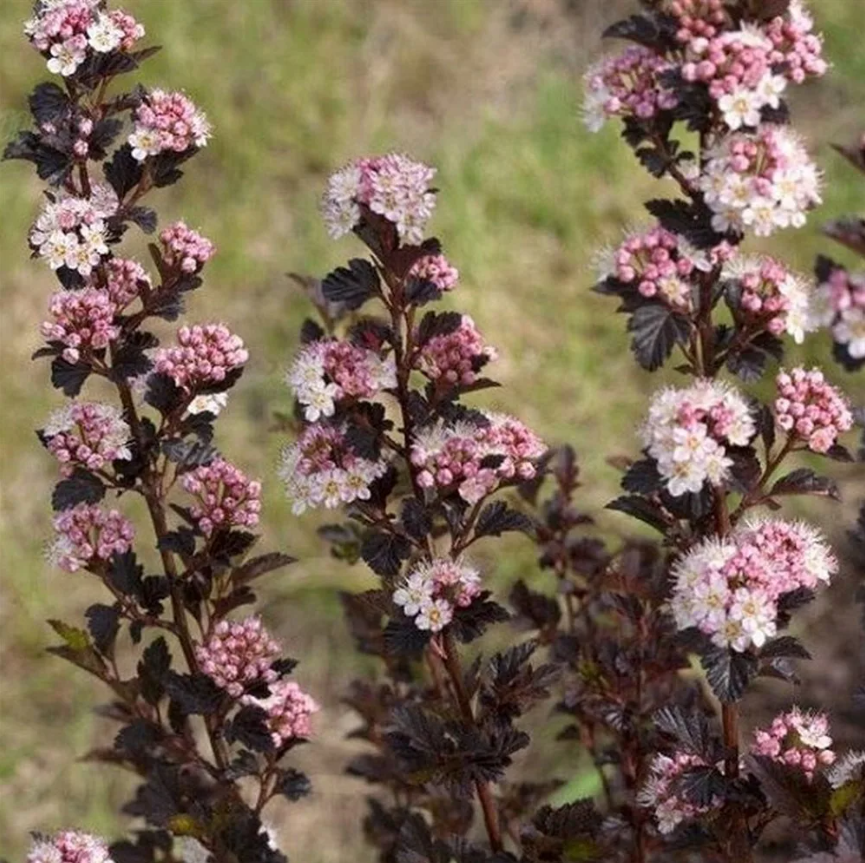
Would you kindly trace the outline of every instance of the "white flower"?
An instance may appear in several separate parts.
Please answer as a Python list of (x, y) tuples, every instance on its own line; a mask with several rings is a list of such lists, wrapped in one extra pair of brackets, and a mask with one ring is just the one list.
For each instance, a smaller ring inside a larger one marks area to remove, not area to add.
[(865, 767), (865, 752), (859, 751), (849, 751), (826, 773), (830, 785), (835, 789), (840, 788), (852, 781), (861, 781), (863, 777), (863, 767)]
[(393, 595), (393, 601), (403, 608), (404, 613), (408, 616), (413, 617), (432, 602), (433, 584), (425, 570), (419, 570), (409, 575), (402, 587), (398, 588)]
[(752, 200), (742, 213), (742, 221), (744, 225), (753, 228), (755, 235), (761, 237), (769, 236), (773, 233), (776, 226), (781, 227), (786, 226), (785, 221), (789, 221), (777, 209), (773, 200), (762, 196), (758, 196)]
[(845, 345), (850, 356), (855, 359), (865, 358), (865, 309), (858, 307), (853, 307), (842, 312), (840, 321), (834, 326), (832, 332), (836, 341)]
[(320, 387), (307, 389), (302, 400), (305, 404), (304, 416), (308, 422), (317, 422), (320, 418), (333, 416), (335, 409), (335, 401), (339, 393), (339, 387), (335, 384), (326, 384), (321, 383)]
[(760, 591), (752, 591), (745, 588), (740, 588), (733, 594), (733, 601), (729, 611), (730, 618), (737, 621), (741, 624), (743, 635), (758, 648), (763, 646), (767, 639), (775, 635), (777, 610), (774, 603), (764, 594)]
[(443, 629), (453, 618), (453, 607), (445, 600), (441, 599), (437, 599), (422, 607), (419, 614), (415, 618), (415, 624), (419, 629), (437, 632)]
[(756, 127), (760, 121), (760, 110), (762, 103), (757, 93), (751, 90), (741, 88), (723, 96), (718, 101), (718, 106), (728, 127), (733, 130), (738, 130), (743, 126)]
[(88, 41), (93, 50), (100, 53), (109, 53), (119, 47), (124, 35), (123, 31), (115, 24), (108, 15), (103, 14), (87, 28)]
[(787, 86), (787, 81), (784, 76), (767, 73), (760, 81), (757, 86), (756, 93), (763, 105), (776, 109), (780, 107), (780, 99)]
[(227, 404), (228, 400), (228, 393), (223, 392), (212, 394), (202, 394), (195, 396), (186, 409), (187, 414), (194, 415), (207, 412), (217, 416)]
[(136, 129), (129, 137), (128, 141), (132, 149), (132, 155), (135, 160), (142, 161), (161, 152), (161, 139), (158, 131), (151, 129), (142, 127)]
[(61, 43), (56, 43), (52, 45), (50, 50), (51, 56), (47, 63), (48, 70), (54, 74), (59, 74), (65, 77), (73, 75), (86, 58), (86, 53), (74, 38)]

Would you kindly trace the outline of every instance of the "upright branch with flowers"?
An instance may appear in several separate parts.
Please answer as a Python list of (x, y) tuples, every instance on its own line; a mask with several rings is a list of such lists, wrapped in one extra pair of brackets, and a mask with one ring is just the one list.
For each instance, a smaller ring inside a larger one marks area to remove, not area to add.
[(759, 675), (793, 679), (788, 660), (809, 657), (797, 638), (784, 634), (794, 611), (810, 601), (838, 570), (835, 558), (816, 528), (759, 512), (780, 510), (783, 497), (794, 495), (838, 496), (833, 482), (802, 466), (782, 473), (790, 458), (805, 451), (848, 462), (851, 456), (838, 440), (854, 423), (847, 400), (817, 369), (781, 369), (775, 376), (776, 397), (766, 406), (721, 377), (726, 371), (747, 384), (761, 379), (772, 361), (783, 359), (785, 335), (800, 343), (817, 325), (815, 286), (773, 257), (745, 255), (738, 247), (749, 234), (761, 237), (804, 225), (808, 210), (820, 201), (820, 176), (801, 138), (790, 128), (784, 91), (827, 70), (811, 17), (800, 0), (646, 0), (643, 12), (611, 27), (605, 35), (637, 43), (593, 66), (587, 76), (586, 120), (595, 129), (610, 117), (623, 120), (623, 137), (652, 176), (673, 180), (678, 196), (646, 203), (654, 222), (627, 235), (619, 245), (600, 256), (599, 292), (619, 298), (639, 365), (653, 372), (678, 354), (677, 371), (693, 380), (654, 394), (642, 432), (643, 458), (627, 467), (622, 483), (626, 494), (609, 505), (658, 529), (670, 558), (669, 602), (681, 649), (697, 653), (719, 707), (719, 738), (702, 707), (678, 698), (657, 717), (670, 749), (647, 764), (638, 803), (655, 819), (658, 832), (647, 832), (639, 821), (633, 860), (652, 859), (665, 848), (697, 843), (719, 860), (750, 861), (763, 835), (780, 816), (792, 816), (798, 838), (823, 851), (839, 844), (845, 817), (862, 818), (855, 794), (834, 794), (828, 766), (834, 761), (826, 716), (792, 708), (746, 744), (739, 729), (740, 701)]
[[(52, 385), (70, 400), (53, 412), (37, 435), (57, 463), (60, 477), (52, 497), (55, 536), (48, 558), (70, 578), (91, 577), (105, 590), (105, 599), (86, 609), (86, 629), (51, 620), (63, 644), (50, 650), (106, 683), (113, 697), (103, 712), (121, 726), (112, 744), (91, 752), (87, 758), (123, 766), (143, 780), (123, 811), (145, 824), (133, 840), (111, 845), (87, 834), (69, 830), (36, 839), (28, 863), (119, 863), (191, 859), (277, 863), (285, 860), (261, 825), (263, 808), (277, 795), (295, 800), (309, 789), (305, 776), (283, 763), (287, 751), (310, 734), (310, 718), (317, 705), (287, 676), (294, 666), (256, 616), (231, 621), (234, 610), (255, 602), (252, 581), (292, 561), (280, 552), (251, 557), (261, 506), (261, 486), (214, 449), (214, 424), (249, 357), (242, 340), (221, 323), (183, 324), (165, 346), (151, 328), (182, 317), (187, 296), (202, 286), (201, 271), (216, 251), (212, 243), (180, 221), (165, 227), (149, 247), (154, 272), (119, 254), (120, 243), (133, 224), (148, 234), (157, 231), (157, 213), (144, 203), (146, 195), (181, 179), (181, 166), (206, 146), (212, 130), (203, 113), (182, 93), (120, 84), (158, 49), (137, 47), (145, 30), (133, 17), (99, 0), (39, 0), (24, 32), (59, 80), (37, 86), (29, 100), (35, 126), (8, 145), (4, 158), (30, 161), (49, 188), (28, 240), (33, 257), (49, 266), (60, 282), (40, 331), (47, 342), (34, 356), (50, 362)], [(143, 500), (147, 526), (138, 536), (122, 504)]]
[(507, 835), (495, 789), (514, 753), (528, 745), (528, 736), (514, 724), (524, 708), (545, 696), (554, 671), (550, 665), (531, 665), (532, 645), (523, 645), (465, 667), (462, 647), (508, 615), (492, 598), (470, 550), (483, 538), (532, 528), (529, 518), (494, 497), (502, 490), (533, 478), (546, 447), (518, 418), (465, 406), (464, 396), (496, 385), (482, 374), (496, 355), (468, 315), (424, 309), (457, 289), (458, 275), (435, 239), (424, 239), (424, 229), (435, 205), (434, 170), (397, 153), (355, 161), (330, 177), (321, 209), (334, 239), (353, 232), (370, 249), (371, 259), (353, 259), (320, 282), (305, 281), (325, 326), (308, 319), (302, 329), (303, 348), (288, 369), (287, 382), (294, 395), (298, 438), (284, 449), (280, 471), (295, 512), (345, 506), (351, 521), (322, 528), (338, 557), (354, 561), (362, 558), (382, 580), (379, 589), (342, 597), (359, 649), (382, 658), (387, 678), (378, 685), (356, 681), (348, 699), (364, 720), (358, 734), (378, 750), (354, 760), (349, 770), (392, 792), (391, 806), (373, 796), (365, 828), (386, 861), (403, 854), (483, 855), (460, 838), (455, 845), (441, 845), (439, 838), (466, 836), (473, 822), (473, 799), (482, 818), (489, 853), (502, 854)]

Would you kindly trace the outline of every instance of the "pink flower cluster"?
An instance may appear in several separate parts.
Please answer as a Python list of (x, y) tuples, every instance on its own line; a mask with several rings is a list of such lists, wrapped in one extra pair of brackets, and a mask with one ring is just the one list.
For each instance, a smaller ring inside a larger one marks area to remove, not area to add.
[(470, 386), (476, 381), (478, 373), (483, 366), (498, 356), (494, 347), (486, 345), (472, 318), (464, 314), (461, 325), (452, 332), (434, 336), (422, 346), (416, 360), (416, 367), (442, 387), (446, 389), (456, 386)]
[(784, 126), (763, 125), (754, 134), (738, 133), (724, 137), (708, 152), (705, 168), (699, 179), (699, 184), (707, 203), (714, 213), (712, 224), (716, 231), (724, 232), (732, 230), (742, 234), (750, 228), (757, 236), (769, 236), (778, 229), (804, 226), (808, 210), (821, 202), (820, 191), (821, 180), (819, 172), (797, 135)]
[(128, 445), (131, 439), (130, 428), (117, 408), (109, 404), (80, 402), (71, 404), (52, 413), (43, 431), (48, 450), (60, 461), (63, 475), (69, 476), (76, 464), (91, 470), (99, 470), (114, 460), (127, 460), (131, 458), (131, 452)]
[(41, 331), (46, 340), (64, 343), (63, 358), (70, 363), (76, 363), (91, 352), (104, 349), (120, 335), (120, 328), (115, 322), (117, 308), (107, 292), (93, 287), (88, 287), (80, 290), (62, 290), (54, 294), (49, 303), (49, 312), (53, 318), (42, 323)]
[(724, 539), (709, 538), (696, 545), (673, 568), (674, 585), (671, 601), (671, 609), (679, 629), (695, 627), (710, 637), (716, 645), (742, 652), (752, 646), (760, 647), (777, 632), (778, 601), (782, 596), (801, 588), (813, 589), (828, 582), (838, 568), (837, 562), (819, 532), (804, 524), (768, 519), (746, 522)]
[(333, 174), (329, 179), (322, 201), (322, 213), (330, 235), (336, 239), (349, 233), (361, 223), (361, 205), (395, 225), (399, 238), (405, 243), (417, 244), (422, 241), (424, 228), (435, 207), (435, 195), (430, 186), (436, 170), (396, 152), (384, 156), (360, 159)]
[(119, 10), (108, 12), (101, 10), (102, 0), (39, 0), (34, 17), (25, 23), (25, 32), (34, 47), (49, 59), (47, 65), (50, 72), (67, 77), (73, 75), (92, 53), (105, 54), (118, 50), (129, 51), (144, 34), (144, 28), (131, 16)]
[(438, 632), (452, 621), (455, 607), (468, 607), (481, 591), (480, 573), (476, 569), (463, 561), (446, 558), (438, 558), (416, 565), (393, 594), (393, 602), (401, 607), (406, 616), (413, 618), (418, 629)]
[(818, 286), (817, 303), (819, 310), (815, 315), (816, 321), (820, 326), (830, 327), (834, 341), (845, 346), (851, 358), (858, 360), (865, 359), (865, 272), (851, 273), (842, 267), (834, 267), (827, 280)]
[(723, 275), (725, 279), (735, 280), (740, 284), (742, 292), (738, 311), (751, 323), (764, 328), (777, 337), (786, 332), (799, 344), (803, 343), (805, 334), (813, 329), (812, 300), (811, 286), (805, 278), (791, 271), (782, 263), (771, 257), (745, 257), (731, 261), (725, 269)]
[(51, 837), (36, 836), (27, 857), (27, 863), (112, 863), (107, 845), (101, 838), (83, 832), (66, 830), (58, 833)]
[(387, 471), (387, 462), (383, 459), (373, 460), (360, 457), (350, 447), (343, 428), (322, 423), (307, 427), (295, 443), (283, 449), (278, 476), (285, 482), (287, 498), (291, 501), (293, 514), (301, 514), (308, 509), (322, 505), (330, 509), (359, 500), (370, 499), (370, 485)]
[(593, 132), (599, 131), (607, 119), (617, 117), (635, 117), (641, 120), (649, 120), (661, 111), (673, 109), (679, 102), (675, 92), (661, 84), (660, 75), (673, 68), (671, 63), (660, 57), (654, 51), (642, 46), (629, 46), (621, 54), (604, 58), (589, 69), (585, 77), (585, 98), (583, 107), (584, 119), (587, 126)]
[(698, 493), (707, 482), (717, 486), (725, 480), (732, 464), (726, 449), (727, 445), (744, 446), (754, 437), (756, 429), (748, 404), (735, 390), (721, 383), (698, 379), (692, 386), (682, 389), (664, 389), (654, 396), (641, 434), (648, 454), (655, 459), (670, 494), (677, 497), (687, 492)]
[(233, 334), (223, 324), (207, 324), (180, 327), (177, 334), (178, 346), (160, 349), (155, 355), (155, 370), (172, 378), (177, 386), (188, 392), (224, 381), (228, 373), (244, 365), (248, 359), (248, 353), (241, 338)]
[(228, 692), (233, 698), (240, 698), (248, 687), (257, 683), (274, 683), (279, 676), (271, 667), (279, 656), (281, 648), (264, 627), (259, 617), (252, 616), (238, 622), (220, 621), (214, 628), (204, 644), (195, 646), (195, 657), (203, 673), (212, 679), (216, 685)]
[(261, 482), (249, 480), (238, 468), (220, 457), (207, 465), (203, 465), (183, 475), (182, 484), (186, 491), (195, 496), (196, 502), (191, 509), (192, 515), (203, 534), (209, 537), (214, 531), (236, 527), (253, 527), (258, 524), (261, 507)]
[(453, 267), (444, 255), (427, 255), (420, 258), (411, 268), (409, 275), (414, 278), (431, 282), (442, 292), (446, 292), (455, 288), (459, 279), (459, 271)]
[(196, 231), (189, 228), (182, 220), (165, 228), (160, 234), (160, 240), (163, 246), (165, 260), (171, 266), (179, 267), (184, 273), (197, 273), (215, 255), (216, 249), (213, 243)]
[(269, 685), (270, 694), (265, 699), (247, 695), (241, 699), (244, 704), (262, 708), (267, 714), (267, 726), (271, 733), (274, 745), (278, 750), (291, 741), (309, 738), (312, 732), (311, 717), (320, 709), (315, 700), (303, 691), (295, 681), (279, 680)]
[(853, 425), (853, 417), (848, 402), (838, 389), (826, 382), (822, 372), (816, 368), (808, 371), (803, 368), (797, 368), (788, 372), (783, 370), (775, 377), (778, 396), (774, 403), (777, 425), (793, 438), (805, 442), (809, 449), (818, 453), (827, 453), (837, 441), (839, 435), (850, 430)]
[(64, 266), (87, 278), (104, 257), (108, 255), (106, 220), (117, 212), (118, 200), (110, 186), (95, 185), (89, 199), (65, 196), (49, 201), (38, 217), (29, 235), (29, 242), (36, 255), (46, 261), (54, 271)]
[(53, 523), (56, 537), (49, 550), (49, 559), (60, 568), (72, 572), (99, 563), (108, 562), (114, 554), (122, 554), (130, 549), (134, 536), (133, 525), (117, 510), (105, 510), (94, 504), (81, 503), (72, 509), (64, 511), (55, 516)]
[(107, 283), (105, 290), (119, 312), (139, 297), (142, 287), (150, 286), (150, 278), (140, 263), (130, 259), (112, 258), (107, 261), (106, 272)]
[(311, 422), (334, 415), (337, 403), (347, 399), (371, 399), (382, 391), (395, 388), (397, 383), (395, 365), (392, 355), (382, 359), (379, 353), (352, 344), (346, 341), (322, 340), (307, 345), (294, 361), (286, 376), (286, 381), (303, 407), (306, 419)]
[[(462, 422), (451, 424), (440, 423), (418, 431), (412, 444), (410, 459), (417, 471), (417, 481), (422, 488), (435, 488), (444, 493), (455, 491), (467, 502), (473, 504), (494, 491), (502, 482), (516, 478), (522, 480), (534, 478), (536, 471), (535, 462), (546, 451), (541, 439), (517, 419), (503, 414), (485, 414), (487, 425), (478, 425)], [(485, 460), (489, 460), (496, 466), (485, 466)]]
[[(710, 95), (716, 102), (729, 128), (736, 130), (744, 126), (755, 127), (761, 122), (761, 109), (768, 107), (777, 109), (788, 82), (802, 83), (807, 75), (822, 76), (828, 68), (821, 56), (822, 46), (821, 39), (812, 33), (813, 22), (798, 3), (791, 5), (789, 16), (778, 16), (765, 24), (743, 23), (738, 30), (720, 30), (707, 22), (690, 21), (694, 26), (683, 26), (676, 36), (686, 52), (681, 74), (688, 81), (699, 81), (708, 85)], [(715, 19), (724, 13), (719, 10), (715, 10)]]
[(636, 285), (641, 295), (648, 298), (658, 297), (675, 309), (687, 312), (692, 306), (690, 279), (695, 270), (704, 271), (711, 269), (712, 263), (707, 257), (691, 247), (684, 239), (660, 226), (629, 234), (618, 247), (599, 256), (598, 267), (600, 279), (612, 276), (624, 284)]
[(642, 808), (651, 810), (662, 834), (668, 834), (674, 831), (682, 822), (694, 819), (706, 814), (712, 810), (714, 806), (700, 806), (688, 800), (676, 790), (682, 775), (693, 769), (708, 766), (705, 760), (696, 755), (684, 752), (676, 752), (671, 757), (663, 754), (656, 754), (650, 765), (650, 774), (638, 794), (637, 803)]
[(832, 765), (836, 759), (836, 754), (831, 748), (832, 740), (829, 734), (829, 721), (824, 713), (806, 713), (796, 707), (789, 711), (776, 716), (769, 727), (755, 730), (751, 751), (754, 755), (768, 758), (779, 763), (800, 769), (810, 781), (818, 768)]
[(184, 153), (193, 148), (202, 148), (206, 146), (211, 135), (211, 127), (206, 117), (185, 94), (178, 92), (169, 92), (159, 88), (148, 91), (135, 111), (134, 128), (128, 140), (134, 158), (140, 162), (164, 152)]

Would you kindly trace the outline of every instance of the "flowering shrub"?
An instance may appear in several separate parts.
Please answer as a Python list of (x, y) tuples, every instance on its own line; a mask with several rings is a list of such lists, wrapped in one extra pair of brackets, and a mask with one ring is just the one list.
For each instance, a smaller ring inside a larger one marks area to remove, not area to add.
[[(25, 32), (63, 84), (41, 83), (29, 98), (35, 125), (6, 147), (5, 158), (30, 160), (50, 188), (28, 240), (35, 257), (50, 266), (60, 283), (41, 331), (47, 343), (35, 355), (51, 362), (51, 384), (70, 400), (53, 412), (38, 436), (59, 465), (60, 478), (52, 498), (55, 536), (47, 558), (71, 577), (89, 577), (100, 584), (106, 597), (86, 610), (86, 629), (51, 621), (63, 644), (50, 650), (106, 683), (113, 699), (104, 712), (121, 725), (114, 741), (90, 753), (88, 758), (122, 766), (140, 777), (140, 784), (123, 811), (139, 820), (136, 839), (112, 844), (73, 830), (35, 839), (28, 863), (144, 863), (182, 860), (193, 840), (202, 860), (272, 863), (285, 860), (261, 825), (262, 810), (276, 796), (297, 800), (310, 787), (305, 775), (285, 764), (285, 755), (312, 733), (315, 702), (287, 677), (294, 665), (256, 617), (232, 621), (234, 609), (254, 602), (253, 581), (292, 561), (281, 552), (253, 556), (262, 487), (216, 451), (214, 423), (249, 358), (242, 340), (221, 323), (181, 325), (174, 341), (162, 346), (151, 325), (180, 318), (188, 295), (202, 286), (201, 271), (215, 251), (213, 243), (180, 221), (168, 226), (150, 248), (155, 270), (116, 252), (131, 226), (153, 234), (158, 215), (144, 203), (147, 194), (179, 180), (180, 166), (206, 144), (211, 130), (203, 113), (184, 94), (119, 86), (155, 49), (133, 50), (145, 31), (132, 17), (100, 0), (39, 0)], [(146, 503), (147, 521), (136, 530), (125, 512), (135, 497)], [(92, 381), (108, 401), (78, 398)], [(119, 137), (131, 125), (127, 142)]]
[[(355, 679), (345, 699), (360, 719), (352, 735), (366, 746), (347, 769), (372, 787), (363, 831), (384, 863), (528, 863), (702, 860), (744, 863), (758, 859), (859, 860), (865, 852), (865, 755), (835, 752), (828, 714), (792, 705), (747, 736), (739, 730), (743, 697), (760, 677), (795, 682), (792, 662), (810, 655), (789, 629), (795, 614), (832, 581), (840, 565), (820, 530), (778, 514), (787, 496), (839, 497), (834, 483), (811, 468), (789, 466), (796, 455), (850, 461), (843, 441), (855, 418), (845, 396), (816, 369), (773, 370), (768, 404), (744, 390), (821, 324), (832, 328), (838, 359), (851, 371), (862, 364), (859, 277), (822, 258), (813, 284), (774, 258), (742, 254), (744, 240), (802, 226), (820, 197), (820, 174), (788, 120), (786, 89), (828, 69), (812, 19), (800, 0), (643, 0), (643, 9), (606, 33), (635, 43), (599, 62), (586, 76), (586, 121), (593, 130), (615, 117), (640, 162), (654, 177), (672, 179), (676, 197), (646, 203), (652, 219), (599, 256), (598, 292), (619, 298), (639, 366), (655, 372), (674, 358), (685, 382), (658, 390), (649, 401), (639, 458), (617, 458), (624, 493), (607, 506), (660, 534), (606, 542), (592, 533), (593, 518), (577, 507), (581, 473), (571, 447), (550, 448), (521, 418), (471, 405), (472, 394), (498, 386), (487, 374), (498, 356), (469, 316), (433, 304), (460, 298), (459, 273), (427, 230), (438, 201), (434, 169), (401, 153), (356, 160), (329, 177), (320, 207), (332, 238), (354, 236), (369, 250), (320, 280), (302, 279), (321, 319), (303, 321), (300, 346), (284, 376), (295, 405), (277, 472), (296, 516), (321, 507), (339, 514), (318, 531), (337, 559), (369, 566), (376, 587), (341, 597), (357, 649), (376, 659), (376, 679)], [(35, 839), (28, 863), (278, 863), (283, 860), (261, 820), (274, 796), (296, 800), (310, 790), (307, 778), (283, 759), (313, 732), (318, 703), (288, 676), (295, 666), (256, 613), (239, 619), (236, 609), (254, 602), (252, 581), (292, 561), (281, 552), (253, 556), (262, 485), (214, 449), (215, 423), (250, 357), (242, 339), (223, 323), (181, 324), (165, 346), (151, 329), (156, 320), (178, 321), (216, 247), (180, 220), (163, 229), (150, 249), (155, 269), (115, 254), (128, 229), (156, 232), (157, 214), (142, 202), (150, 191), (172, 184), (212, 134), (205, 116), (185, 94), (141, 87), (109, 97), (109, 87), (153, 53), (133, 50), (144, 28), (99, 0), (39, 0), (26, 34), (66, 86), (40, 84), (30, 100), (36, 126), (7, 147), (6, 158), (30, 160), (52, 190), (29, 235), (29, 247), (61, 283), (42, 328), (53, 385), (71, 400), (53, 413), (38, 437), (59, 465), (50, 560), (73, 577), (91, 576), (107, 597), (86, 610), (87, 629), (51, 622), (64, 643), (51, 651), (105, 682), (114, 698), (106, 713), (122, 725), (115, 741), (89, 757), (131, 769), (142, 781), (123, 812), (141, 820), (136, 839), (112, 844), (73, 830)], [(551, 804), (561, 779), (513, 769), (515, 756), (529, 748), (530, 709), (554, 698), (561, 740), (577, 740), (599, 785), (596, 798)], [(531, 536), (552, 591), (527, 576), (498, 597), (499, 582), (475, 550), (508, 532)], [(864, 252), (860, 226), (843, 221), (829, 232)], [(136, 529), (123, 509), (133, 495), (143, 499), (148, 519)], [(114, 402), (77, 400), (91, 380)], [(476, 644), (492, 628), (499, 650), (487, 659)], [(865, 513), (853, 538), (865, 550)], [(145, 576), (148, 545), (159, 569)], [(845, 154), (865, 169), (863, 148)]]

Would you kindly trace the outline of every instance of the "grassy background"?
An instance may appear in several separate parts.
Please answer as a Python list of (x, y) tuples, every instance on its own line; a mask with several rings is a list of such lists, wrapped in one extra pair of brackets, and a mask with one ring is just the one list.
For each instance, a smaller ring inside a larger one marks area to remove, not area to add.
[[(463, 275), (455, 299), (503, 354), (495, 371), (505, 386), (485, 403), (517, 412), (552, 442), (570, 440), (581, 452), (586, 480), (585, 505), (598, 507), (615, 494), (616, 477), (604, 457), (637, 450), (633, 431), (654, 381), (633, 369), (622, 324), (607, 301), (589, 293), (591, 253), (639, 216), (636, 202), (661, 191), (638, 171), (612, 127), (592, 137), (579, 120), (579, 75), (599, 49), (599, 29), (630, 6), (622, 0), (229, 0), (129, 0), (128, 6), (165, 50), (147, 65), (145, 83), (185, 89), (206, 109), (218, 133), (209, 149), (192, 164), (187, 181), (155, 198), (162, 219), (184, 218), (218, 243), (220, 251), (191, 310), (193, 319), (222, 318), (245, 337), (253, 353), (248, 371), (221, 423), (221, 446), (241, 466), (266, 479), (265, 543), (286, 548), (302, 560), (267, 586), (265, 614), (293, 654), (304, 659), (298, 678), (325, 703), (318, 744), (303, 755), (315, 782), (316, 796), (289, 811), (274, 809), (271, 818), (295, 858), (315, 863), (365, 857), (357, 836), (364, 788), (341, 775), (352, 718), (338, 702), (340, 688), (359, 662), (348, 651), (333, 589), (361, 587), (366, 576), (331, 562), (313, 536), (314, 517), (297, 520), (288, 511), (272, 472), (281, 440), (268, 430), (272, 412), (289, 406), (279, 375), (295, 348), (297, 326), (308, 309), (284, 273), (321, 273), (359, 251), (351, 241), (330, 244), (317, 215), (316, 202), (327, 173), (353, 155), (400, 148), (438, 166), (441, 195), (433, 226)], [(38, 206), (39, 186), (25, 165), (4, 165), (0, 190), (2, 279), (0, 433), (0, 854), (20, 860), (30, 830), (73, 824), (110, 834), (121, 829), (114, 804), (127, 787), (124, 776), (76, 761), (112, 730), (91, 714), (103, 693), (87, 679), (42, 653), (50, 637), (45, 617), (77, 618), (100, 593), (85, 579), (50, 570), (40, 552), (51, 527), (48, 494), (55, 472), (31, 432), (60, 401), (47, 384), (46, 367), (26, 362), (39, 340), (37, 328), (54, 283), (41, 264), (27, 260), (24, 236)], [(818, 234), (819, 221), (861, 207), (863, 190), (828, 147), (855, 134), (863, 121), (865, 67), (856, 2), (820, 0), (818, 14), (835, 67), (827, 78), (800, 91), (795, 106), (829, 180), (825, 205), (804, 230), (760, 244), (806, 270), (825, 243)], [(0, 13), (0, 137), (6, 139), (25, 122), (25, 94), (46, 73), (20, 34), (31, 0), (6, 0)], [(505, 581), (531, 570), (530, 550), (518, 542), (485, 565)], [(609, 531), (625, 527), (612, 513), (601, 520)]]

